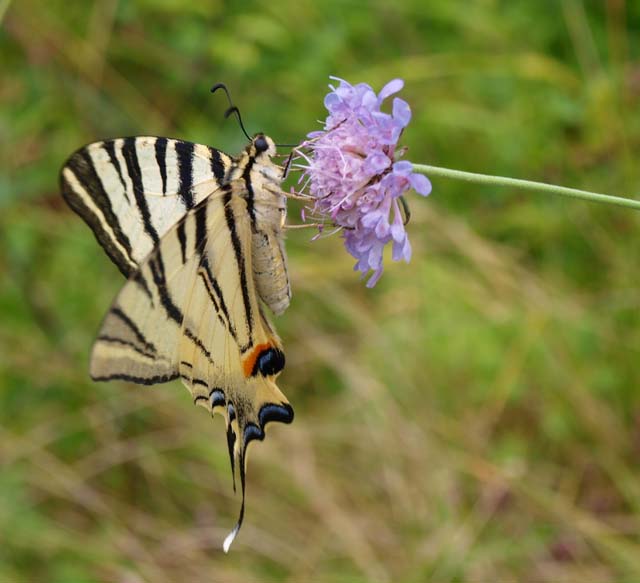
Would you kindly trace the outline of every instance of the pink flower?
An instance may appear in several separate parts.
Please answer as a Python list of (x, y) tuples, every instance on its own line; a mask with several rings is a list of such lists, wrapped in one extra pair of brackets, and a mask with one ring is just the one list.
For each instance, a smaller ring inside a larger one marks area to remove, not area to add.
[(313, 214), (341, 228), (347, 251), (358, 260), (354, 268), (364, 274), (373, 271), (366, 287), (373, 287), (383, 273), (383, 250), (385, 245), (392, 242), (392, 258), (396, 261), (403, 259), (408, 262), (411, 257), (411, 249), (397, 199), (410, 188), (425, 196), (431, 192), (431, 184), (424, 175), (414, 173), (410, 162), (395, 159), (403, 152), (397, 150), (397, 142), (411, 118), (411, 110), (405, 100), (394, 97), (391, 114), (380, 110), (384, 100), (401, 90), (404, 84), (400, 79), (391, 80), (377, 95), (369, 85), (363, 83), (353, 86), (341, 79), (332, 78), (341, 82), (325, 98), (324, 103), (329, 113), (326, 119), (324, 130), (310, 133), (302, 146), (310, 152), (302, 155), (308, 164), (299, 165), (303, 170), (304, 189), (314, 198)]

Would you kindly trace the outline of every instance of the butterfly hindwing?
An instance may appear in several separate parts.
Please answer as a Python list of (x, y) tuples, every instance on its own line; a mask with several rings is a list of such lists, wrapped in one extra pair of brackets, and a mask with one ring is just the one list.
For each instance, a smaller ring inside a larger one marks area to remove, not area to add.
[[(207, 231), (209, 235), (201, 253), (200, 262), (185, 310), (184, 329), (191, 329), (204, 346), (211, 347), (211, 354), (205, 353), (191, 338), (191, 334), (182, 334), (180, 356), (180, 376), (191, 391), (196, 403), (224, 416), (227, 427), (227, 440), (232, 469), (238, 468), (242, 491), (242, 507), (237, 526), (224, 544), (227, 550), (241, 525), (244, 513), (244, 496), (247, 447), (251, 441), (264, 439), (265, 425), (271, 421), (292, 422), (293, 410), (274, 381), (284, 366), (284, 356), (280, 341), (265, 316), (260, 306), (252, 268), (252, 236), (251, 221), (245, 198), (248, 193), (243, 181), (237, 180), (224, 187), (219, 198), (223, 208), (208, 216)], [(214, 306), (217, 325), (210, 325), (206, 306)]]
[(203, 228), (198, 226), (202, 214), (216, 205), (221, 205), (215, 192), (204, 202), (181, 218), (176, 225), (167, 231), (154, 249), (131, 275), (106, 315), (92, 351), (90, 373), (94, 380), (104, 381), (118, 379), (145, 384), (153, 384), (178, 378), (180, 338), (182, 334), (192, 334), (194, 342), (198, 340), (189, 328), (183, 329), (184, 315), (183, 308), (194, 281), (200, 258), (198, 251), (205, 243), (206, 234)]
[(226, 545), (227, 549), (240, 527), (244, 513), (244, 495), (247, 446), (252, 440), (263, 440), (266, 423), (272, 421), (291, 422), (294, 412), (274, 380), (285, 365), (281, 342), (262, 311), (254, 278), (252, 260), (252, 229), (246, 201), (247, 191), (245, 181), (235, 180), (222, 187), (188, 212), (172, 227), (168, 229), (153, 250), (131, 275), (106, 316), (92, 352), (91, 375), (96, 380), (122, 379), (150, 385), (180, 377), (191, 392), (195, 403), (225, 417), (232, 470), (238, 468), (242, 490), (242, 506), (239, 520)]

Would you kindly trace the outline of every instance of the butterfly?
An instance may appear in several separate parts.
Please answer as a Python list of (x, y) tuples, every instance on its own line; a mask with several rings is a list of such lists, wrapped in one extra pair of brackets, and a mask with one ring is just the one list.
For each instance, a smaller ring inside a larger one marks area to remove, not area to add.
[(277, 149), (271, 137), (258, 133), (235, 158), (209, 146), (161, 137), (132, 137), (95, 142), (76, 151), (60, 170), (61, 191), (69, 206), (89, 225), (99, 243), (127, 280), (104, 318), (90, 357), (90, 376), (97, 381), (121, 380), (148, 385), (181, 379), (197, 404), (224, 417), (235, 492), (237, 467), (243, 496), (238, 521), (222, 546), (227, 553), (244, 519), (247, 446), (254, 440), (264, 440), (266, 424), (273, 421), (291, 423), (294, 411), (275, 382), (286, 363), (281, 341), (267, 317), (263, 305), (279, 316), (288, 307), (291, 296), (283, 234), (286, 212), (286, 196), (282, 190), (283, 169), (272, 161)]

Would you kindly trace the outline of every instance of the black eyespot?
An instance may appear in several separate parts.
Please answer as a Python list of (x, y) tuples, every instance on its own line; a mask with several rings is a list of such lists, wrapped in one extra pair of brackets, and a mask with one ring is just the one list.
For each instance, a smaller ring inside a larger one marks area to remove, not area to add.
[(282, 422), (287, 424), (293, 422), (294, 414), (292, 407), (288, 404), (283, 404), (267, 403), (260, 408), (259, 415), (259, 422), (262, 429), (268, 423), (273, 421)]
[(256, 149), (259, 153), (267, 151), (269, 147), (268, 143), (265, 137), (264, 136), (260, 136), (255, 139), (254, 144)]
[(213, 388), (210, 393), (210, 397), (211, 407), (214, 408), (220, 406), (224, 406), (226, 403), (224, 392), (218, 388)]
[(253, 423), (248, 423), (244, 431), (244, 442), (245, 448), (250, 441), (257, 439), (261, 441), (264, 439), (265, 435), (263, 430), (259, 427)]
[(257, 358), (252, 375), (255, 375), (259, 373), (263, 376), (268, 376), (277, 374), (285, 367), (285, 357), (283, 352), (276, 348), (271, 347), (262, 351)]

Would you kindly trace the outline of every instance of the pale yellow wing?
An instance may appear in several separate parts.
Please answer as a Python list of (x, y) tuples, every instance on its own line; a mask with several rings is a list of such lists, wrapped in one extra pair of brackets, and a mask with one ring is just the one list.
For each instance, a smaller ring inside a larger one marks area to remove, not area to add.
[(244, 496), (247, 447), (251, 441), (264, 439), (265, 424), (271, 421), (292, 422), (293, 410), (274, 382), (285, 364), (280, 341), (261, 309), (253, 275), (251, 251), (252, 240), (251, 223), (245, 200), (247, 194), (245, 183), (238, 179), (226, 185), (186, 214), (178, 223), (168, 230), (157, 246), (132, 275), (107, 314), (92, 352), (91, 375), (96, 380), (122, 379), (150, 385), (180, 377), (190, 390), (196, 403), (224, 416), (227, 424), (227, 437), (232, 468), (238, 467), (242, 490), (242, 504), (238, 523), (225, 543), (225, 551), (241, 527), (244, 514)]
[(190, 210), (225, 183), (233, 158), (209, 146), (169, 138), (144, 136), (107, 140), (90, 144), (76, 151), (63, 166), (60, 177), (62, 194), (71, 208), (87, 222), (100, 244), (125, 276), (131, 275), (169, 229), (174, 225)]

